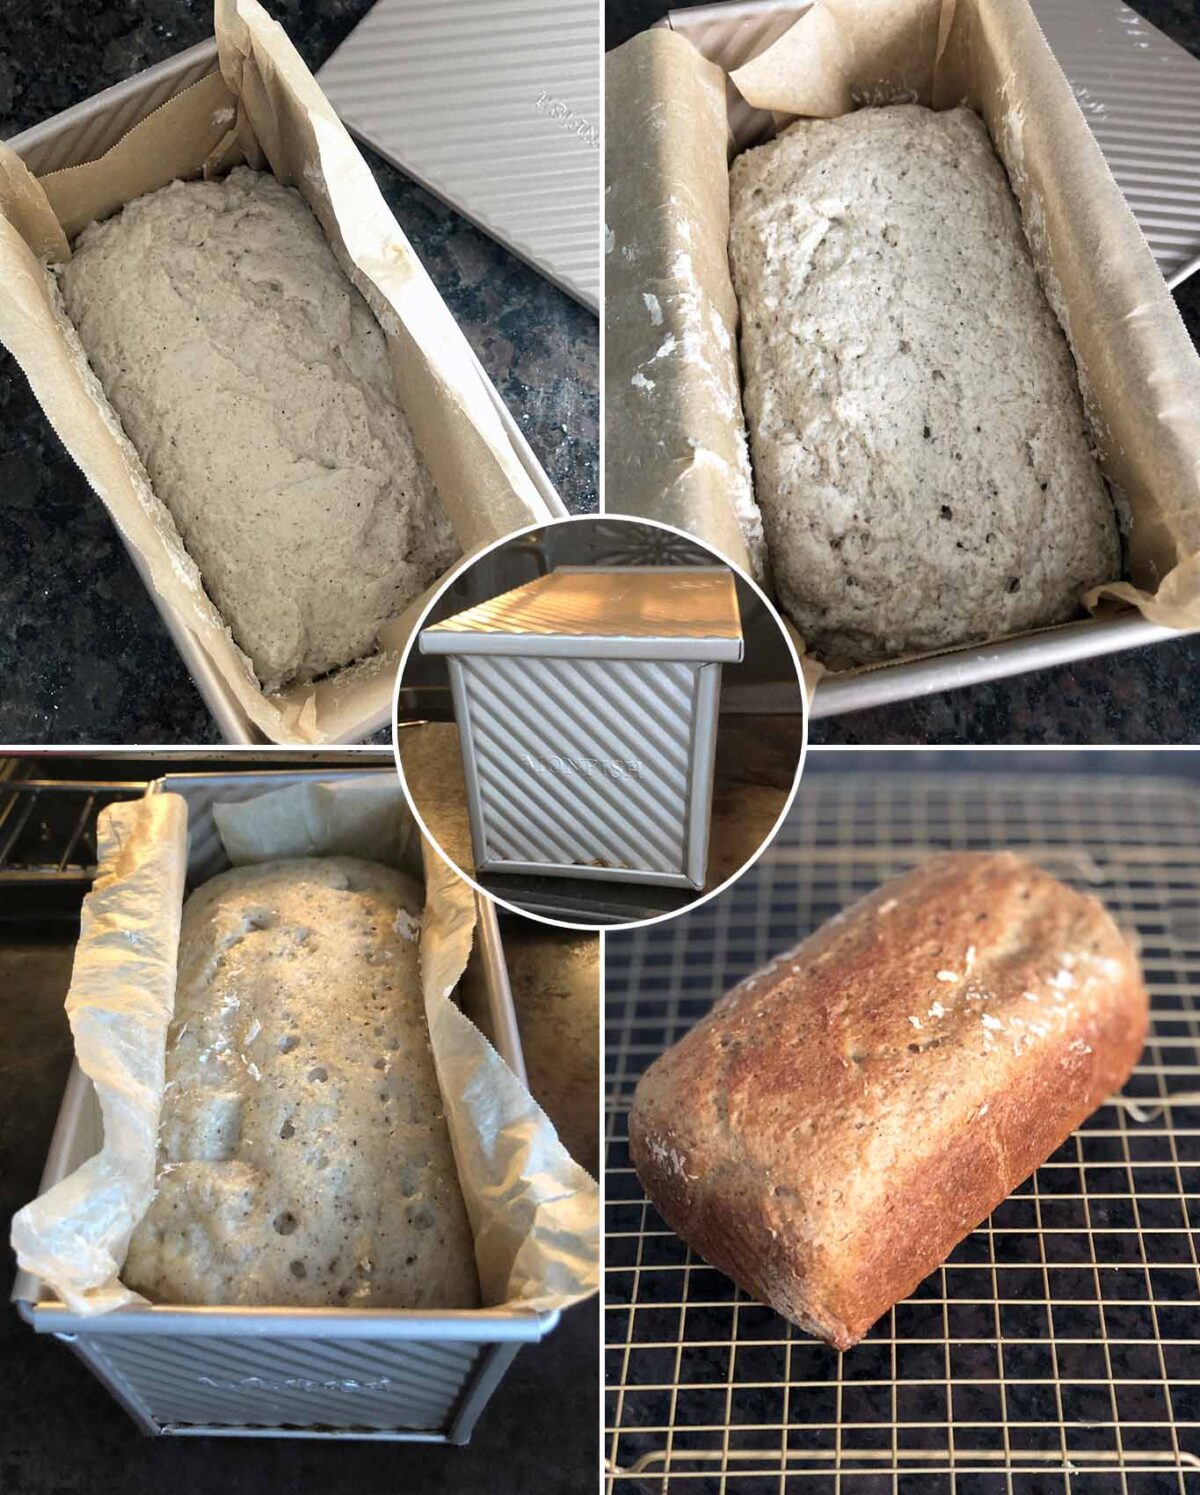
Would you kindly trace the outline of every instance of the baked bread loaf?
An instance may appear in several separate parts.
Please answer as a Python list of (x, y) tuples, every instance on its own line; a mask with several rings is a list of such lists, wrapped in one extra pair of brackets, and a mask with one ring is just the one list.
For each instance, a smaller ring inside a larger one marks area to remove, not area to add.
[(1113, 503), (1092, 453), (1073, 358), (1035, 273), (1015, 199), (980, 117), (965, 107), (937, 113), (914, 104), (862, 109), (838, 119), (798, 121), (773, 141), (739, 155), (732, 168), (730, 252), (740, 311), (744, 398), (755, 480), (778, 597), (817, 656), (835, 668), (990, 638), (1067, 620), (1080, 612), (1083, 591), (1120, 575), (1120, 547)]
[(298, 192), (241, 166), (221, 181), (175, 182), (81, 232), (58, 276), (65, 307), (91, 364), (203, 578), (205, 588), (267, 690), (316, 677), (375, 651), (378, 630), (447, 568), (459, 548), (397, 401), (387, 342), (370, 309), (340, 267), (317, 221)]
[(1008, 853), (940, 855), (879, 889), (724, 996), (695, 1028), (651, 1065), (637, 1087), (629, 1123), (630, 1156), (652, 1204), (689, 1245), (758, 1299), (840, 1350), (854, 1345), (886, 1310), (909, 1293), (1127, 1078), (1144, 1045), (1149, 1009), (1134, 953), (1100, 903)]
[(169, 1033), (156, 1195), (130, 1242), (122, 1280), (154, 1301), (177, 1304), (381, 1308), (470, 1308), (480, 1301), (473, 1247), (430, 1050), (418, 969), (419, 890), (411, 880), (386, 867), (346, 856), (273, 862), (231, 870), (204, 883), (188, 900), (183, 911), (174, 1023)]
[(599, 1131), (598, 1102), (600, 1082), (599, 1026), (600, 992), (599, 940), (595, 935), (565, 936), (563, 932), (528, 928), (505, 939), (505, 952), (530, 1091), (554, 1124), (562, 1143), (574, 1159), (595, 1178), (599, 1163)]

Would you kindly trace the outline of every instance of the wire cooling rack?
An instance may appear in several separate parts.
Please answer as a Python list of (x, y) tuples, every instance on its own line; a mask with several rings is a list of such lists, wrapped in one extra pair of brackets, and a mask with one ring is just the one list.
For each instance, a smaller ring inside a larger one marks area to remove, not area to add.
[[(1200, 1490), (1200, 1107), (1183, 1099), (1200, 1088), (1200, 793), (1169, 779), (948, 774), (937, 777), (811, 772), (774, 846), (729, 892), (673, 921), (607, 937), (608, 1113), (606, 1259), (607, 1488), (610, 1493), (848, 1495), (1143, 1495)], [(856, 1349), (840, 1356), (757, 1304), (687, 1249), (649, 1206), (629, 1164), (626, 1119), (636, 1079), (655, 1055), (685, 1032), (729, 986), (866, 891), (938, 849), (1012, 848), (1104, 900), (1123, 925), (1138, 928), (1152, 1003), (1152, 1037), (1125, 1094), (1135, 1105), (1108, 1103)]]

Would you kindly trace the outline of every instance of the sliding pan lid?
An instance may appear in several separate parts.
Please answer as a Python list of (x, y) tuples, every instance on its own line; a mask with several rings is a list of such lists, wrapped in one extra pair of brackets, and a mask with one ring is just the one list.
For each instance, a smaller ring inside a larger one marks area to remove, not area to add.
[(600, 176), (599, 95), (600, 48), (599, 10), (592, 0), (389, 0), (380, 0), (318, 73), (318, 81), (348, 128), (374, 149), (579, 300), (596, 310), (599, 298)]
[(421, 651), (428, 654), (574, 655), (591, 658), (690, 659), (702, 662), (734, 662), (742, 658), (743, 640), (736, 589), (731, 571), (715, 567), (617, 568), (563, 567), (425, 629), (420, 636)]

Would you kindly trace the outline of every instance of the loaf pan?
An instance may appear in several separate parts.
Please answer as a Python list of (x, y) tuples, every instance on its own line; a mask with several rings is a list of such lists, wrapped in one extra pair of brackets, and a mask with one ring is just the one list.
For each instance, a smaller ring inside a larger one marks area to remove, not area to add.
[[(12, 1301), (38, 1333), (53, 1334), (68, 1344), (148, 1435), (366, 1439), (463, 1443), (521, 1344), (538, 1341), (556, 1325), (559, 1314), (496, 1309), (438, 1311), (171, 1307), (127, 1308), (92, 1317), (75, 1314), (53, 1298), (29, 1272), (17, 1272)], [(173, 792), (186, 799), (189, 813), (188, 887), (228, 866), (211, 811), (215, 803), (246, 799), (287, 785), (358, 776), (353, 772), (286, 771), (167, 776), (151, 785), (148, 793)], [(525, 1071), (494, 905), (478, 896), (477, 990), (483, 992), (496, 1048), (519, 1076)], [(43, 1193), (100, 1149), (102, 1137), (100, 1112), (90, 1080), (73, 1064), (38, 1192)]]
[[(11, 138), (7, 143), (37, 176), (99, 158), (137, 123), (196, 82), (218, 70), (216, 41), (212, 38), (177, 54)], [(255, 744), (267, 741), (226, 686), (170, 602), (155, 589), (145, 569), (130, 553), (201, 695), (228, 743)], [(555, 516), (565, 516), (568, 511), (477, 358), (472, 354), (480, 379), (499, 416), (516, 455), (533, 484)], [(388, 724), (388, 709), (353, 724), (338, 740), (347, 742), (361, 741)]]
[[(421, 652), (447, 657), (462, 755), (475, 865), (477, 872), (560, 876), (702, 889), (706, 878), (721, 664), (742, 659), (743, 643), (733, 574), (715, 567), (603, 568), (566, 566), (422, 631)], [(648, 594), (657, 600), (669, 582), (680, 589), (672, 620), (649, 627), (643, 622)], [(699, 598), (694, 619), (687, 617), (689, 590)], [(621, 598), (641, 582), (628, 604)]]
[[(1184, 125), (1200, 111), (1200, 63), (1118, 0), (1082, 5), (1076, 0), (1031, 0), (1032, 7), (1171, 288), (1200, 268), (1200, 142)], [(810, 705), (810, 720), (839, 715), (1182, 637), (1177, 630), (1153, 624), (1132, 610), (1117, 617), (1090, 619), (935, 656), (821, 677)], [(737, 0), (670, 11), (660, 23), (685, 36), (702, 55), (729, 71), (763, 50), (810, 8), (806, 0)], [(770, 121), (743, 101), (729, 84), (731, 127), (740, 139), (750, 130), (769, 128)]]

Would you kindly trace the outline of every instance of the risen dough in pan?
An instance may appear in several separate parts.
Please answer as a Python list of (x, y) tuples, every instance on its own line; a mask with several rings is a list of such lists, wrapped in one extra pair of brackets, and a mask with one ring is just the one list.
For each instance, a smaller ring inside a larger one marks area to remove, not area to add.
[(731, 258), (741, 315), (741, 354), (755, 484), (780, 602), (827, 664), (844, 666), (994, 637), (1070, 619), (1087, 587), (1119, 576), (1120, 556), (1114, 509), (1092, 453), (1070, 348), (1037, 280), (1014, 196), (981, 119), (965, 107), (943, 112), (903, 105), (863, 109), (838, 119), (798, 121), (774, 141), (740, 155), (732, 170)]
[(477, 1307), (479, 1296), (473, 1246), (432, 1061), (419, 980), (416, 936), (422, 901), (413, 881), (388, 868), (347, 856), (265, 863), (219, 874), (191, 896), (183, 913), (175, 1020), (169, 1039), (156, 1197), (131, 1242), (122, 1279), (155, 1301), (175, 1304), (443, 1308)]

